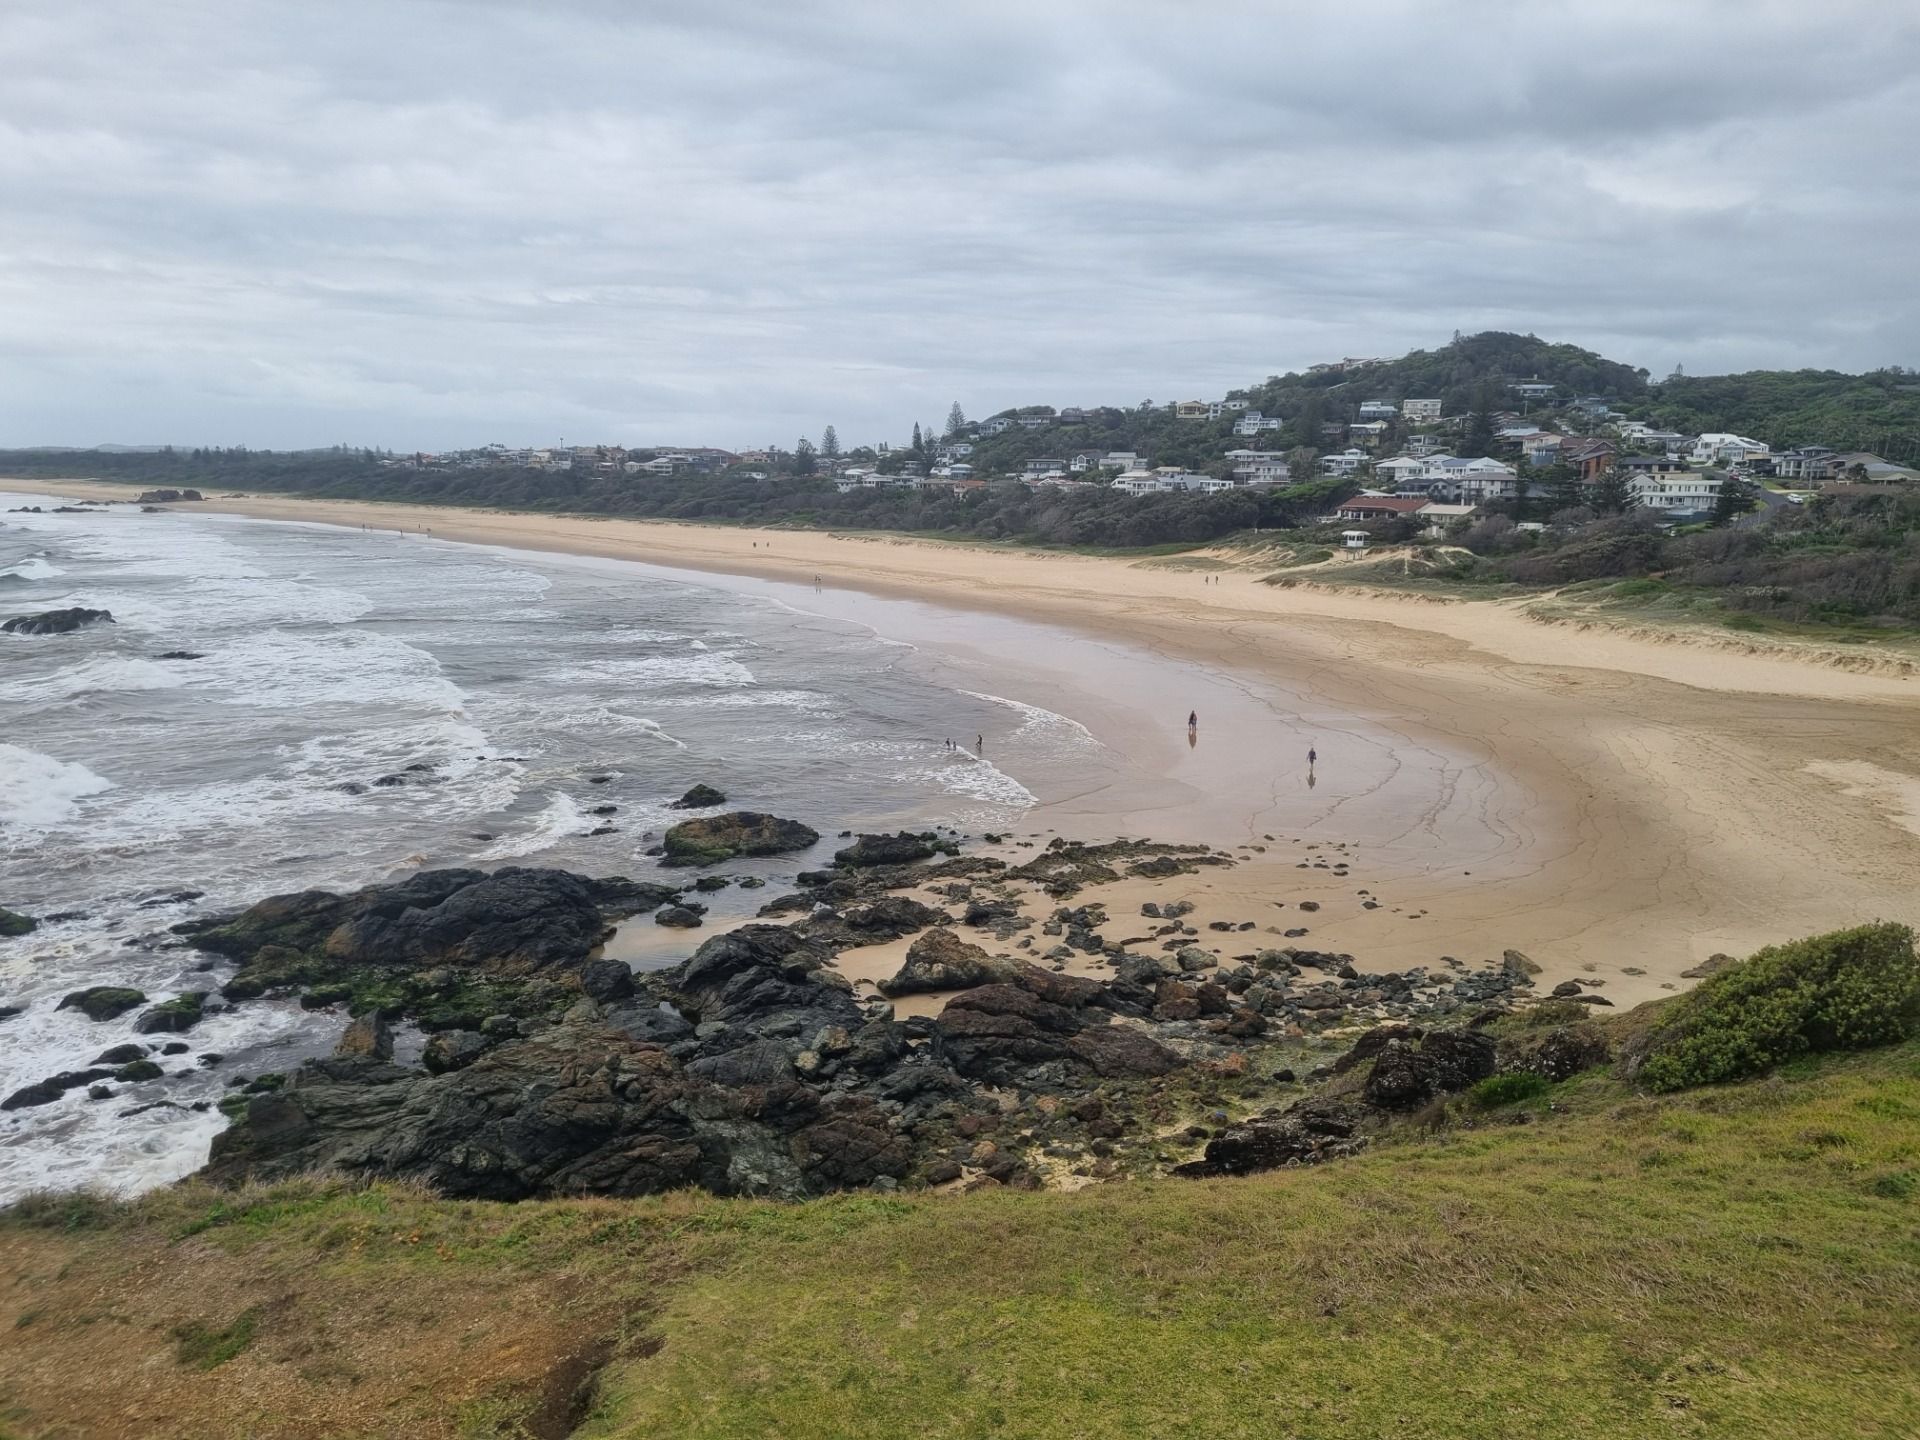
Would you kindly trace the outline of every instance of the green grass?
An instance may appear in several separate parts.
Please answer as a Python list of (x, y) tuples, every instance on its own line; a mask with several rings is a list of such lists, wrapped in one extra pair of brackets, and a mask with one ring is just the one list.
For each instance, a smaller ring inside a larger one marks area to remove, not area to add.
[(1920, 1047), (1909, 1045), (1747, 1085), (1651, 1101), (1595, 1075), (1555, 1088), (1555, 1111), (1526, 1126), (1485, 1125), (1324, 1168), (1237, 1181), (1133, 1184), (1066, 1196), (1001, 1193), (873, 1204), (851, 1199), (798, 1207), (695, 1272), (662, 1309), (659, 1352), (611, 1375), (586, 1436), (1107, 1436), (1906, 1436), (1920, 1431), (1920, 1215), (1904, 1176), (1920, 1158), (1920, 1133), (1903, 1107), (1920, 1104)]
[[(1516, 1108), (1456, 1106), (1451, 1129), (1397, 1131), (1357, 1160), (1236, 1180), (1127, 1182), (1066, 1194), (850, 1194), (794, 1206), (691, 1195), (502, 1205), (440, 1201), (408, 1185), (358, 1187), (317, 1179), (223, 1194), (190, 1183), (128, 1203), (32, 1204), (0, 1219), (73, 1257), (122, 1255), (154, 1235), (161, 1259), (131, 1267), (127, 1293), (85, 1294), (116, 1310), (189, 1288), (209, 1245), (264, 1274), (375, 1276), (398, 1297), (430, 1284), (450, 1298), (507, 1272), (633, 1297), (605, 1332), (614, 1349), (581, 1440), (728, 1437), (1220, 1436), (1363, 1437), (1908, 1437), (1920, 1428), (1920, 1041), (1855, 1054), (1800, 1057), (1759, 1080), (1647, 1097), (1605, 1072), (1583, 1074)], [(248, 1315), (215, 1315), (177, 1342), (182, 1365), (211, 1367), (192, 1381), (240, 1405), (260, 1365)], [(500, 1434), (523, 1400), (484, 1390), (445, 1402), (456, 1433)], [(260, 1323), (276, 1353), (298, 1344), (298, 1306)], [(1629, 1014), (1605, 1022), (1623, 1037), (1649, 1023)]]

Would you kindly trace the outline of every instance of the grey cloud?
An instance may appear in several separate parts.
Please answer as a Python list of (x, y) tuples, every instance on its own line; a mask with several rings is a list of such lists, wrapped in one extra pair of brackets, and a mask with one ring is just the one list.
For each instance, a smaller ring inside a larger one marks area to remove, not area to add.
[(1920, 204), (1920, 16), (1909, 4), (1374, 4), (1312, 11), (1266, 4), (1017, 4), (529, 3), (250, 5), (240, 0), (15, 0), (0, 24), (0, 443), (135, 440), (423, 446), (553, 438), (756, 444), (836, 425), (848, 439), (901, 438), (913, 421), (1025, 402), (1084, 403), (1206, 393), (1334, 354), (1390, 352), (1490, 325), (1570, 339), (1653, 369), (1914, 362), (1920, 331), (1910, 260)]

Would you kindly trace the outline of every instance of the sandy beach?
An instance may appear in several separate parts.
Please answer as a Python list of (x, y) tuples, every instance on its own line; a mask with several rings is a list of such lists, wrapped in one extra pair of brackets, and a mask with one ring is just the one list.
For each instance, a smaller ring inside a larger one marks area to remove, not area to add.
[[(1259, 574), (1157, 561), (1083, 557), (899, 539), (265, 497), (210, 499), (205, 507), (260, 518), (430, 532), (437, 539), (586, 555), (820, 588), (845, 615), (866, 595), (1036, 620), (1067, 632), (1043, 654), (1003, 657), (1009, 668), (1079, 674), (1061, 710), (1128, 755), (1130, 774), (1165, 777), (1136, 796), (1049, 797), (1030, 819), (1038, 832), (1204, 840), (1240, 857), (1237, 866), (1176, 882), (1198, 921), (1257, 922), (1264, 931), (1311, 900), (1310, 944), (1385, 969), (1522, 950), (1542, 967), (1542, 983), (1578, 976), (1622, 1006), (1687, 985), (1681, 973), (1709, 957), (1877, 917), (1920, 922), (1920, 679), (1894, 670), (1846, 669), (1710, 643), (1667, 642), (1599, 629), (1544, 625), (1501, 603), (1439, 603), (1260, 583)], [(1116, 694), (1097, 652), (1116, 643), (1203, 671), (1213, 685), (1246, 688), (1250, 702), (1208, 713), (1191, 759), (1184, 758), (1187, 695)], [(21, 480), (14, 488), (92, 498), (131, 499), (127, 487)], [(1305, 844), (1351, 843), (1347, 878), (1311, 867)], [(1322, 735), (1321, 775), (1309, 793), (1298, 738)], [(1347, 730), (1365, 740), (1365, 779), (1340, 768)], [(1137, 881), (1082, 897), (1138, 911)], [(1277, 743), (1261, 716), (1297, 710)], [(1272, 770), (1269, 793), (1247, 794), (1254, 769)], [(1289, 817), (1307, 814), (1314, 828), (1287, 834)]]

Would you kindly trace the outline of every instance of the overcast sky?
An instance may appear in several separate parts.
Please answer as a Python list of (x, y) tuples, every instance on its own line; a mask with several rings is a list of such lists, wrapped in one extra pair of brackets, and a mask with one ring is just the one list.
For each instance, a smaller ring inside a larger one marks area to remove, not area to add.
[(954, 399), (968, 410), (1204, 397), (1330, 356), (1396, 353), (1490, 326), (1568, 340), (1653, 370), (1920, 364), (1920, 5), (1913, 1), (1309, 4), (644, 0), (262, 3), (258, 0), (7, 0), (0, 8), (0, 444), (154, 442), (442, 448), (490, 442), (787, 443), (832, 421), (845, 443), (903, 439), (915, 419), (939, 426)]

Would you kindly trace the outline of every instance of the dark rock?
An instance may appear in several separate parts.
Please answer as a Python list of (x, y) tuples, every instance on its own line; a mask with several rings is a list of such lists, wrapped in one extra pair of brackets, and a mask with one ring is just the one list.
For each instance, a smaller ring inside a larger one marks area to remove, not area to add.
[(92, 1068), (82, 1071), (63, 1072), (17, 1090), (0, 1102), (0, 1111), (8, 1111), (51, 1103), (57, 1100), (68, 1090), (112, 1078), (114, 1071), (106, 1068)]
[(171, 1056), (189, 1053), (191, 1047), (185, 1042), (174, 1041), (163, 1044), (160, 1050), (161, 1055)]
[(1311, 913), (1316, 912), (1321, 908), (1318, 902), (1308, 900), (1299, 902), (1298, 907), (1301, 911)]
[(1582, 1022), (1567, 1026), (1557, 1027), (1545, 1033), (1524, 1034), (1501, 1044), (1501, 1068), (1537, 1074), (1555, 1083), (1608, 1062), (1611, 1057), (1607, 1036), (1595, 1025)]
[(863, 868), (884, 865), (908, 864), (931, 858), (936, 852), (936, 845), (930, 836), (900, 832), (890, 835), (860, 834), (854, 844), (835, 852), (835, 864), (851, 868)]
[(663, 837), (665, 857), (662, 863), (669, 866), (694, 866), (714, 864), (738, 857), (764, 856), (803, 850), (817, 843), (820, 835), (805, 824), (755, 812), (736, 812), (682, 822), (670, 828)]
[(1085, 1025), (1085, 1020), (1072, 1009), (1046, 1001), (1024, 988), (1012, 984), (994, 983), (963, 991), (948, 1001), (942, 1015), (959, 1010), (972, 1010), (995, 1015), (1019, 1017), (1040, 1029), (1065, 1034), (1075, 1033)]
[(1495, 1073), (1497, 1051), (1493, 1039), (1477, 1031), (1431, 1031), (1421, 1040), (1417, 1052), (1407, 1041), (1393, 1040), (1378, 1055), (1361, 1091), (1368, 1104), (1390, 1110), (1409, 1110), (1440, 1094), (1458, 1091)]
[(144, 505), (202, 501), (204, 497), (197, 489), (160, 488), (144, 492), (138, 496), (136, 502)]
[(124, 1065), (143, 1058), (148, 1054), (147, 1047), (136, 1043), (126, 1043), (109, 1048), (94, 1059), (92, 1064), (96, 1066), (106, 1065), (113, 1066)]
[(1550, 992), (1552, 998), (1566, 998), (1580, 996), (1582, 987), (1578, 980), (1567, 980), (1555, 985)]
[(624, 962), (608, 958), (600, 958), (586, 961), (580, 969), (581, 991), (596, 1002), (610, 1003), (630, 997), (636, 992), (632, 968)]
[(1144, 1032), (1128, 1024), (1090, 1025), (1067, 1040), (1066, 1047), (1070, 1055), (1104, 1076), (1156, 1076), (1168, 1073), (1185, 1063), (1176, 1053), (1154, 1040)]
[(798, 927), (807, 937), (835, 950), (882, 943), (900, 939), (932, 926), (948, 924), (949, 917), (941, 911), (904, 896), (886, 895), (813, 916)]
[(660, 908), (654, 914), (655, 924), (672, 928), (697, 928), (703, 924), (704, 907), (682, 904), (671, 904)]
[(618, 878), (595, 880), (558, 870), (509, 867), (490, 873), (473, 870), (429, 870), (399, 883), (343, 894), (314, 890), (267, 899), (235, 917), (174, 927), (196, 947), (240, 960), (244, 968), (228, 986), (251, 990), (318, 983), (359, 967), (387, 970), (441, 968), (516, 978), (554, 969), (576, 969), (611, 932), (612, 920), (667, 904), (678, 892), (670, 887)]
[(205, 658), (203, 653), (184, 650), (174, 650), (161, 653), (157, 658), (162, 660), (185, 661), (191, 661)]
[(460, 1070), (477, 1060), (488, 1048), (488, 1040), (477, 1032), (468, 1030), (454, 1030), (437, 1033), (429, 1038), (423, 1052), (422, 1063), (431, 1074), (442, 1074)]
[(46, 635), (68, 633), (93, 623), (113, 623), (113, 617), (108, 610), (73, 607), (66, 609), (14, 617), (0, 625), (0, 631), (28, 635)]
[(728, 797), (719, 790), (703, 783), (694, 785), (679, 799), (670, 803), (667, 808), (685, 810), (714, 808), (726, 804)]
[(1354, 1136), (1350, 1125), (1343, 1127), (1338, 1123), (1315, 1125), (1311, 1118), (1290, 1115), (1262, 1117), (1241, 1125), (1230, 1126), (1208, 1142), (1202, 1160), (1174, 1167), (1173, 1174), (1188, 1178), (1206, 1178), (1254, 1173), (1283, 1167), (1315, 1164), (1356, 1154), (1366, 1146), (1365, 1137)]
[(36, 919), (0, 906), (0, 938), (8, 938), (26, 935), (37, 929), (40, 922)]
[(717, 1054), (693, 1060), (686, 1066), (689, 1074), (727, 1087), (772, 1086), (790, 1082), (794, 1077), (793, 1058), (799, 1052), (790, 1045), (774, 1039), (763, 1039)]
[(114, 1018), (144, 1003), (147, 999), (143, 992), (128, 987), (96, 986), (67, 994), (59, 1003), (58, 1009), (74, 1008), (81, 1010), (90, 1020), (103, 1021)]
[(1012, 981), (1018, 972), (1013, 961), (989, 955), (986, 951), (961, 939), (954, 931), (943, 927), (930, 930), (914, 941), (899, 972), (878, 986), (883, 994), (893, 996), (932, 991), (967, 989), (982, 985)]
[(139, 1059), (123, 1065), (115, 1071), (114, 1079), (124, 1083), (134, 1083), (161, 1078), (165, 1073), (159, 1064), (149, 1059)]
[(207, 992), (195, 991), (185, 993), (173, 999), (151, 1007), (136, 1018), (133, 1027), (135, 1033), (147, 1034), (164, 1033), (180, 1033), (190, 1030), (202, 1020)]

